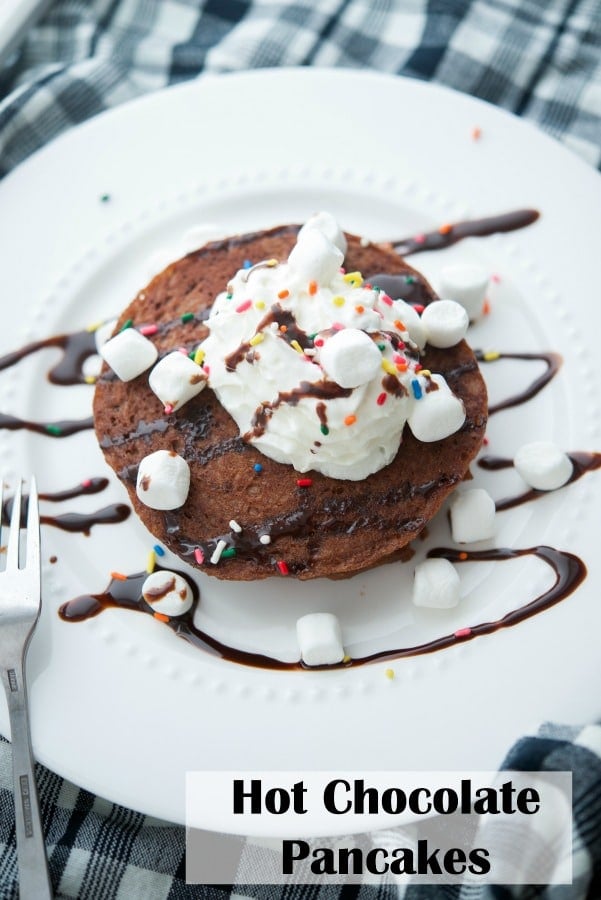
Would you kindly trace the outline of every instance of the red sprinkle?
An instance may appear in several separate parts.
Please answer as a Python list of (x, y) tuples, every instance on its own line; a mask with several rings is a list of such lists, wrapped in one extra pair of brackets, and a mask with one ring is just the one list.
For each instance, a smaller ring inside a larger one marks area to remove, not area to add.
[(92, 486), (92, 481), (90, 478), (86, 478), (88, 479), (84, 479), (81, 483), (81, 486), (85, 489), (86, 489)]
[(473, 630), (469, 627), (458, 629), (458, 630), (453, 633), (456, 638), (461, 638), (470, 636)]
[(380, 299), (387, 305), (392, 306), (393, 302), (389, 295), (381, 291), (380, 295)]
[(425, 235), (423, 234), (418, 234), (414, 236), (414, 240), (416, 244), (421, 244), (425, 243), (426, 239)]
[(387, 393), (383, 392), (378, 395), (378, 396), (376, 401), (379, 406), (383, 405), (386, 401), (387, 397)]
[(139, 330), (142, 335), (146, 336), (155, 335), (158, 331), (158, 326), (155, 324), (150, 324), (140, 328)]
[(421, 304), (416, 304), (412, 307), (417, 313), (421, 315), (423, 312), (425, 308), (425, 306)]
[(282, 560), (278, 560), (276, 563), (277, 567), (281, 574), (285, 576), (289, 574), (289, 570), (288, 566), (286, 562)]
[(236, 307), (236, 312), (241, 313), (245, 311), (251, 307), (252, 305), (252, 300), (248, 299)]
[(483, 444), (484, 446), (488, 446), (490, 442), (488, 438), (485, 435), (483, 438)]
[(197, 547), (194, 551), (194, 557), (196, 561), (199, 565), (203, 564), (205, 559), (204, 554), (201, 548)]
[(313, 482), (311, 478), (299, 478), (296, 482), (298, 487), (309, 487), (311, 486)]
[(324, 341), (322, 338), (318, 338), (314, 340), (314, 346), (319, 347), (323, 346), (324, 345)]

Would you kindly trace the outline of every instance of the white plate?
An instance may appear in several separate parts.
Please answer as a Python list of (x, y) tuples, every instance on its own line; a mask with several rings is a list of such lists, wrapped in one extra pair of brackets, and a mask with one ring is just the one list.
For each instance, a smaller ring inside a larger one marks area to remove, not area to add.
[[(523, 441), (545, 436), (569, 450), (598, 449), (601, 382), (595, 360), (599, 327), (597, 242), (601, 227), (601, 181), (595, 172), (528, 125), (473, 99), (420, 83), (370, 73), (306, 69), (265, 71), (205, 79), (158, 93), (95, 118), (40, 151), (0, 185), (0, 281), (4, 318), (0, 341), (5, 352), (28, 339), (76, 329), (121, 309), (164, 259), (181, 254), (185, 233), (195, 225), (236, 232), (303, 218), (318, 208), (332, 209), (345, 228), (376, 238), (400, 237), (453, 220), (533, 205), (542, 211), (541, 221), (520, 232), (464, 242), (444, 252), (416, 255), (414, 262), (434, 278), (442, 263), (476, 259), (501, 277), (491, 288), (492, 313), (472, 330), (472, 345), (509, 351), (559, 350), (566, 360), (559, 376), (529, 404), (493, 416), (488, 430), (491, 453), (510, 456)], [(228, 663), (195, 650), (154, 620), (128, 611), (108, 611), (83, 624), (64, 624), (56, 613), (60, 603), (82, 593), (104, 590), (111, 570), (143, 570), (152, 539), (137, 521), (94, 528), (89, 538), (44, 528), (44, 613), (29, 654), (34, 749), (41, 762), (77, 783), (116, 802), (175, 821), (184, 820), (184, 771), (198, 769), (495, 769), (513, 740), (545, 718), (577, 723), (599, 717), (601, 662), (595, 635), (601, 633), (600, 561), (595, 533), (600, 483), (596, 472), (559, 492), (499, 516), (498, 546), (525, 547), (546, 543), (581, 555), (590, 571), (582, 587), (563, 602), (523, 623), (427, 656), (331, 672), (271, 672)], [(413, 566), (392, 566), (343, 582), (297, 583), (282, 579), (238, 586), (201, 577), (200, 621), (212, 634), (235, 645), (295, 657), (295, 618), (308, 610), (333, 610), (340, 616), (350, 653), (410, 643), (499, 617), (548, 587), (550, 570), (530, 558), (510, 562), (465, 564), (461, 569), (466, 597), (454, 613), (417, 612), (407, 599)], [(56, 440), (24, 431), (0, 433), (4, 467), (36, 472), (42, 491), (58, 490), (108, 470), (90, 432)], [(0, 374), (0, 409), (35, 419), (83, 416), (90, 409), (91, 389), (52, 387), (43, 377), (55, 350), (46, 352)], [(501, 363), (484, 367), (494, 400), (530, 380), (537, 364)], [(107, 491), (42, 511), (89, 510), (125, 498), (114, 476)], [(487, 473), (473, 466), (477, 481), (499, 498), (517, 485), (515, 473)], [(420, 560), (434, 543), (452, 546), (445, 515), (441, 515), (415, 557)], [(7, 734), (7, 712), (2, 700), (0, 730)]]

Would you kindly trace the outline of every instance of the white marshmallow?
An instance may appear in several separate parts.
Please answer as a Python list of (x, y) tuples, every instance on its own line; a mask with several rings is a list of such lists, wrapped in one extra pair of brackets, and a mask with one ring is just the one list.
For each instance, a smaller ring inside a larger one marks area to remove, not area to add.
[(393, 303), (393, 309), (395, 318), (400, 320), (406, 327), (409, 333), (411, 339), (420, 349), (424, 349), (427, 339), (426, 331), (421, 318), (412, 306), (401, 299), (396, 299)]
[(186, 355), (179, 351), (175, 351), (162, 358), (152, 370), (148, 378), (150, 388), (165, 406), (172, 406), (175, 411), (203, 390), (207, 383), (207, 377), (202, 368)]
[(466, 310), (470, 320), (475, 320), (481, 313), (489, 281), (488, 275), (483, 267), (477, 264), (469, 264), (465, 263), (446, 266), (441, 270), (439, 282), (439, 292), (441, 296), (450, 298), (461, 304)]
[(316, 229), (326, 236), (343, 254), (346, 254), (347, 246), (347, 241), (334, 216), (330, 212), (322, 211), (314, 214), (309, 218), (301, 228), (299, 232), (299, 236), (308, 230), (312, 229)]
[(474, 488), (457, 493), (452, 502), (450, 512), (452, 533), (453, 539), (456, 543), (470, 543), (492, 538), (495, 533), (495, 522), (496, 514), (494, 501), (484, 489)]
[(453, 608), (458, 604), (460, 596), (460, 580), (458, 571), (449, 560), (442, 558), (429, 558), (415, 566), (413, 593), (412, 597), (414, 605), (420, 607), (443, 609)]
[(174, 451), (158, 450), (143, 458), (140, 463), (138, 470), (136, 491), (139, 499), (147, 506), (153, 509), (166, 510), (180, 508), (185, 502), (188, 495), (190, 483), (190, 470), (187, 462)]
[(341, 662), (344, 657), (344, 651), (339, 620), (335, 615), (328, 613), (312, 613), (301, 617), (297, 621), (297, 636), (303, 662), (310, 666), (331, 665)]
[(92, 354), (83, 361), (82, 366), (82, 373), (85, 378), (96, 378), (100, 376), (102, 369), (103, 361), (99, 354)]
[(322, 232), (314, 228), (310, 228), (301, 235), (300, 232), (296, 244), (290, 253), (288, 261), (291, 268), (309, 280), (314, 280), (319, 284), (328, 285), (343, 263), (344, 255)]
[(177, 573), (167, 570), (157, 570), (148, 575), (142, 586), (142, 596), (155, 612), (172, 617), (180, 616), (189, 611), (193, 603), (193, 595), (188, 581)]
[(431, 442), (441, 440), (458, 431), (462, 426), (465, 420), (465, 409), (463, 403), (449, 388), (443, 376), (433, 373), (430, 378), (438, 386), (438, 390), (426, 391), (427, 382), (422, 378), (420, 382), (422, 389), (422, 397), (415, 401), (414, 407), (408, 419), (409, 426), (414, 436), (422, 442)]
[(381, 367), (382, 357), (381, 352), (368, 334), (356, 328), (345, 328), (336, 332), (332, 337), (328, 338), (320, 351), (319, 361), (328, 377), (344, 388), (353, 388), (368, 382), (377, 374)]
[(428, 343), (433, 347), (445, 349), (456, 345), (465, 337), (469, 324), (468, 314), (463, 306), (453, 300), (438, 300), (426, 306), (421, 317), (422, 324), (425, 329)]
[(514, 459), (514, 465), (519, 474), (530, 487), (544, 491), (554, 490), (563, 486), (569, 481), (573, 471), (573, 465), (568, 455), (552, 442), (539, 441), (523, 445), (516, 453)]
[(153, 343), (133, 328), (128, 328), (113, 337), (101, 346), (99, 350), (100, 354), (121, 381), (127, 382), (137, 377), (153, 365), (158, 356), (158, 351)]
[(99, 351), (102, 346), (110, 339), (117, 323), (117, 319), (113, 318), (104, 322), (98, 326), (94, 333), (96, 348)]

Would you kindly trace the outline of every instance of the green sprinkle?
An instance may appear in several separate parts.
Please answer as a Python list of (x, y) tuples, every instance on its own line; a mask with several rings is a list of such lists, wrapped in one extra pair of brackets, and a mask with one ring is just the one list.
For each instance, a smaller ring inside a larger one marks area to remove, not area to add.
[(111, 196), (109, 193), (105, 193), (100, 196), (101, 203), (107, 203), (111, 200)]
[(329, 429), (327, 425), (323, 424), (320, 427), (321, 433), (324, 435), (328, 435), (329, 433)]
[(194, 318), (194, 313), (190, 312), (181, 315), (181, 319), (182, 323), (186, 323), (192, 321)]
[(132, 327), (133, 325), (133, 321), (132, 319), (128, 319), (123, 325), (120, 330), (120, 331), (124, 331)]
[(373, 284), (372, 285), (372, 289), (378, 293), (382, 291), (382, 288), (377, 285)]
[(406, 275), (405, 278), (405, 282), (408, 284), (413, 284), (417, 281), (416, 280), (415, 276), (411, 275)]
[(386, 345), (381, 343), (380, 343), (377, 345), (379, 350), (383, 353), (386, 348)]
[(231, 300), (233, 296), (233, 294), (231, 293), (227, 293), (226, 295), (226, 299), (229, 300)]
[(221, 555), (221, 558), (231, 558), (236, 556), (236, 548), (232, 547), (231, 547), (224, 550)]
[(62, 429), (57, 425), (52, 424), (48, 424), (44, 427), (48, 433), (59, 437), (62, 433)]

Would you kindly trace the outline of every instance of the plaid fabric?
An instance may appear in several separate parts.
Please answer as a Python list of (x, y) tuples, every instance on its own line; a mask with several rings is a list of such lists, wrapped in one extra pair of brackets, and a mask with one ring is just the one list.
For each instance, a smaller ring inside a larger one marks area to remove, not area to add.
[(257, 67), (302, 65), (364, 67), (435, 81), (482, 98), (532, 120), (597, 166), (601, 165), (601, 7), (596, 0), (420, 0), (286, 0), (56, 0), (41, 24), (31, 31), (19, 55), (0, 74), (0, 176), (54, 136), (98, 112), (152, 90), (209, 72), (223, 72)]
[[(204, 74), (260, 67), (298, 65), (364, 67), (438, 82), (492, 102), (533, 121), (596, 166), (601, 166), (601, 7), (598, 0), (334, 0), (133, 0), (56, 0), (42, 22), (30, 32), (19, 53), (0, 70), (0, 177), (57, 134), (97, 113), (152, 90)], [(84, 900), (173, 900), (202, 897), (208, 900), (294, 898), (308, 895), (302, 887), (278, 888), (234, 886), (219, 888), (185, 886), (183, 829), (110, 804), (38, 767), (38, 780), (52, 877), (57, 897)], [(512, 889), (343, 886), (309, 890), (320, 900), (386, 900), (393, 895), (411, 900), (495, 900), (542, 897), (552, 900), (594, 900), (601, 896), (601, 727), (591, 726), (582, 730), (550, 728), (517, 744), (505, 762), (509, 768), (574, 771), (574, 883), (573, 887)], [(14, 831), (10, 745), (0, 738), (0, 900), (15, 900), (18, 891)]]
[[(588, 726), (582, 729), (545, 725), (536, 737), (523, 738), (510, 752), (502, 768), (527, 771), (573, 771), (573, 886), (493, 888), (481, 886), (409, 886), (327, 885), (322, 887), (295, 885), (287, 887), (240, 885), (212, 887), (185, 884), (185, 828), (150, 818), (104, 801), (37, 765), (37, 775), (51, 876), (58, 900), (197, 900), (300, 900), (309, 896), (316, 900), (536, 900), (599, 900), (601, 889), (601, 726)], [(0, 738), (0, 900), (17, 900), (17, 865), (15, 848), (10, 745)], [(255, 853), (254, 866), (261, 858)]]

